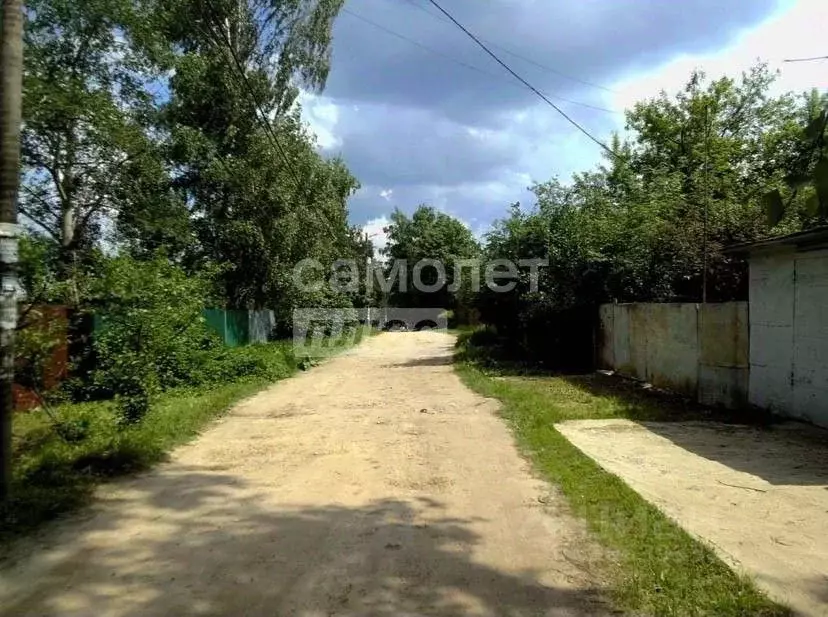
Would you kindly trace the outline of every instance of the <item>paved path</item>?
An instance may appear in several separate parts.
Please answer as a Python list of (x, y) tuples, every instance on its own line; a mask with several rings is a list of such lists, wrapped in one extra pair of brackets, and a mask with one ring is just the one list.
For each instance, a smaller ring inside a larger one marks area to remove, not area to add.
[(707, 422), (637, 423), (627, 420), (586, 420), (561, 423), (556, 427), (576, 446), (709, 546), (738, 571), (746, 572), (769, 596), (792, 607), (799, 616), (828, 617), (828, 438), (828, 432), (804, 424), (788, 423), (765, 429)]
[(247, 401), (151, 473), (105, 488), (93, 508), (17, 551), (17, 561), (0, 571), (0, 615), (180, 617), (202, 615), (302, 617), (343, 616), (593, 616), (605, 610), (585, 565), (593, 554), (579, 524), (566, 514), (559, 498), (529, 472), (504, 424), (494, 414), (497, 405), (467, 390), (450, 368), (453, 338), (437, 332), (383, 334), (305, 374), (278, 384)]

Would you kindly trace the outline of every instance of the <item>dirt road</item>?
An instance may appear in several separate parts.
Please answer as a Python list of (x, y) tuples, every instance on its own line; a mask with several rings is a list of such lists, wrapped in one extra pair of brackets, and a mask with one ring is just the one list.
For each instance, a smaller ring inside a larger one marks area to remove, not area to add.
[(567, 616), (604, 614), (604, 608), (586, 563), (591, 553), (580, 525), (567, 515), (558, 497), (531, 475), (503, 423), (494, 414), (497, 405), (467, 390), (450, 368), (453, 338), (443, 333), (385, 333), (309, 372), (276, 385), (244, 403), (152, 473), (106, 488), (92, 509), (17, 551), (17, 560), (0, 571), (0, 611), (3, 615), (118, 616), (175, 616), (204, 615), (301, 617), (344, 616)]

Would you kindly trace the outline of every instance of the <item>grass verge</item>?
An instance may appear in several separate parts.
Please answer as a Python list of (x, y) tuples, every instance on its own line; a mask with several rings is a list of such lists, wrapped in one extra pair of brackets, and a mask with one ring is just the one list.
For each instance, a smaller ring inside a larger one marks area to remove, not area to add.
[(599, 376), (533, 376), (517, 375), (502, 368), (492, 370), (479, 361), (484, 352), (478, 348), (471, 353), (461, 347), (455, 369), (467, 385), (482, 395), (502, 401), (501, 413), (513, 430), (522, 449), (542, 475), (559, 487), (567, 498), (574, 514), (585, 519), (596, 538), (610, 550), (609, 575), (613, 578), (615, 600), (620, 608), (638, 613), (681, 617), (696, 616), (783, 616), (791, 613), (762, 595), (747, 578), (737, 575), (709, 549), (689, 535), (615, 476), (606, 472), (555, 429), (554, 424), (565, 420), (594, 418), (681, 419), (697, 418), (710, 412), (679, 400), (664, 401), (617, 380)]
[[(144, 470), (163, 459), (172, 448), (197, 436), (206, 424), (226, 411), (236, 402), (257, 392), (271, 383), (294, 374), (303, 362), (294, 356), (291, 340), (251, 346), (236, 351), (247, 360), (255, 359), (268, 368), (262, 374), (239, 381), (201, 388), (185, 388), (168, 391), (160, 395), (149, 412), (137, 425), (119, 427), (113, 401), (101, 401), (62, 405), (52, 411), (63, 422), (81, 424), (86, 427), (84, 439), (68, 442), (58, 435), (49, 416), (41, 410), (15, 415), (13, 426), (13, 482), (10, 500), (0, 506), (0, 558), (14, 538), (30, 533), (54, 518), (77, 509), (88, 502), (96, 485), (116, 477)], [(342, 341), (324, 351), (332, 355), (350, 344)]]

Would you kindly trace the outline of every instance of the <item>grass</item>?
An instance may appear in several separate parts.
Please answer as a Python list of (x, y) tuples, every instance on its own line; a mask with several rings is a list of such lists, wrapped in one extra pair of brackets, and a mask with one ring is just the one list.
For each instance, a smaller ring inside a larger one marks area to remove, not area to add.
[(656, 396), (629, 382), (602, 376), (547, 376), (518, 374), (502, 366), (491, 368), (496, 362), (482, 361), (486, 353), (482, 348), (470, 349), (462, 336), (456, 368), (464, 382), (482, 395), (502, 401), (501, 413), (513, 430), (522, 449), (542, 475), (562, 490), (574, 514), (585, 519), (594, 536), (608, 549), (608, 574), (612, 578), (614, 598), (620, 608), (638, 613), (681, 617), (696, 616), (783, 616), (791, 613), (762, 595), (747, 578), (736, 574), (709, 549), (689, 535), (615, 476), (606, 472), (573, 445), (553, 425), (564, 420), (596, 418), (629, 418), (639, 420), (680, 420), (710, 418), (712, 412), (681, 400)]
[[(139, 424), (125, 428), (118, 425), (113, 401), (101, 401), (63, 405), (54, 409), (55, 415), (63, 422), (86, 425), (85, 437), (75, 442), (67, 442), (58, 435), (50, 418), (42, 410), (15, 414), (13, 428), (13, 480), (11, 498), (0, 506), (0, 554), (14, 538), (30, 533), (59, 516), (77, 509), (88, 503), (97, 485), (110, 479), (144, 470), (163, 459), (172, 448), (193, 438), (212, 420), (226, 411), (236, 402), (255, 393), (271, 383), (294, 373), (302, 362), (294, 356), (291, 341), (244, 347), (243, 357), (263, 360), (267, 367), (267, 373), (232, 383), (197, 389), (177, 389), (161, 394)], [(326, 348), (325, 353), (334, 354), (348, 344), (341, 340), (339, 345)], [(243, 350), (232, 350), (241, 356)]]

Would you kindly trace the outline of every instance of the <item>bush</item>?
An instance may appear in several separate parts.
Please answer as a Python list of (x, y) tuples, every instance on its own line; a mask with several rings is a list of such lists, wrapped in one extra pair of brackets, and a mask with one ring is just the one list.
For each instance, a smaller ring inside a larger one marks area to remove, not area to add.
[(272, 346), (267, 344), (224, 349), (214, 360), (211, 365), (210, 379), (204, 383), (223, 383), (259, 379), (267, 379), (276, 380), (287, 376), (296, 365), (296, 361), (289, 346), (279, 346), (280, 353), (274, 354)]
[(202, 314), (211, 284), (210, 274), (190, 275), (160, 256), (148, 261), (139, 261), (126, 255), (104, 261), (102, 275), (93, 283), (91, 307), (99, 321), (93, 338), (97, 364), (91, 384), (101, 394), (116, 397), (122, 423), (130, 424), (138, 421), (149, 411), (151, 398), (160, 390), (200, 382), (208, 372), (208, 365), (217, 352), (218, 344), (207, 330)]

